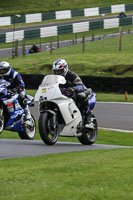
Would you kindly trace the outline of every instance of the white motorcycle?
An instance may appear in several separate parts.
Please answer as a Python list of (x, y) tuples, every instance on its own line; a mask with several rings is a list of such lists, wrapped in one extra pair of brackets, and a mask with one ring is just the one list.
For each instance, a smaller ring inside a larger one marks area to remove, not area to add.
[[(73, 137), (77, 137), (80, 142), (81, 143), (85, 145), (89, 145), (93, 144), (96, 140), (98, 131), (97, 121), (92, 111), (91, 120), (92, 125), (93, 123), (93, 128), (88, 128), (86, 129), (84, 125), (84, 117), (82, 116), (80, 111), (75, 102), (72, 98), (67, 97), (62, 94), (60, 88), (59, 89), (59, 84), (65, 84), (66, 82), (65, 78), (63, 76), (55, 75), (46, 75), (43, 80), (36, 93), (35, 97), (35, 101), (39, 101), (39, 109), (40, 113), (39, 120), (39, 132), (42, 139), (44, 143), (48, 145), (52, 145), (56, 143), (58, 139), (59, 136)], [(96, 100), (96, 95), (95, 93), (91, 93), (90, 98), (89, 96), (90, 109), (93, 110)]]

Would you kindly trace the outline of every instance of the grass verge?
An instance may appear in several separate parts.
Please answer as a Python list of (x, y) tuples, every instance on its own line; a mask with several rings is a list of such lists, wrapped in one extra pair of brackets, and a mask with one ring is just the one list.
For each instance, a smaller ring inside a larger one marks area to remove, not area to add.
[[(104, 102), (121, 102), (130, 103), (128, 102), (132, 103), (133, 101), (133, 94), (128, 94), (127, 92), (128, 98), (128, 100), (125, 99), (125, 93), (120, 93), (122, 94), (116, 93), (98, 93), (100, 92), (96, 93), (96, 95), (97, 101)], [(34, 96), (35, 96), (35, 94), (37, 90), (26, 90), (27, 92), (27, 94)]]
[[(133, 149), (126, 149), (101, 150), (55, 154), (32, 157), (0, 160), (0, 183), (1, 185), (0, 192), (2, 200), (27, 200), (31, 199), (38, 200), (46, 199), (53, 200), (77, 200), (81, 199), (86, 200), (86, 199), (93, 200), (115, 200), (113, 199), (122, 200), (132, 200), (133, 196), (132, 188), (133, 184), (132, 180), (133, 178), (132, 172), (133, 162)], [(133, 133), (126, 133), (103, 130), (99, 129), (98, 137), (96, 143), (99, 144), (108, 144), (133, 146)], [(0, 136), (0, 138), (11, 138), (18, 139), (17, 133), (5, 131)], [(64, 141), (78, 142), (76, 138), (64, 138), (64, 137), (59, 140)], [(37, 129), (36, 139), (40, 139), (39, 134)], [(48, 147), (44, 145), (44, 150)]]
[(52, 155), (47, 155), (35, 157), (22, 158), (6, 160), (0, 161), (0, 182), (1, 186), (0, 190), (1, 198), (3, 200), (27, 200), (31, 199), (38, 200), (43, 200), (47, 199), (52, 200), (70, 200), (68, 199), (77, 200), (81, 199), (86, 200), (86, 199), (93, 200), (104, 200), (106, 199), (111, 200), (115, 199), (120, 200), (131, 200), (133, 197), (133, 190), (132, 192), (133, 182), (132, 183), (133, 175), (132, 171), (133, 163), (133, 149), (115, 149), (111, 150), (106, 150), (78, 152), (68, 153), (63, 153)]
[(16, 0), (12, 1), (8, 0), (10, 1), (3, 1), (1, 5), (0, 12), (1, 10), (1, 15), (8, 15), (21, 14), (37, 12), (37, 13), (42, 12), (48, 11), (63, 10), (81, 9), (91, 7), (97, 7), (110, 6), (114, 4), (126, 4), (131, 3), (131, 0), (110, 0), (109, 2), (105, 0), (92, 0), (94, 1), (88, 0), (83, 0), (82, 2), (79, 0), (51, 0), (53, 1), (45, 0), (37, 0), (39, 1), (33, 0), (26, 0), (28, 1), (22, 0)]
[[(128, 133), (120, 132), (109, 130), (105, 130), (99, 129), (98, 132), (98, 137), (96, 141), (97, 144), (101, 144), (116, 145), (133, 146), (133, 135), (132, 133)], [(0, 138), (11, 139), (19, 139), (17, 132), (13, 132), (4, 130), (0, 136)], [(72, 142), (79, 142), (77, 138), (75, 137), (59, 137), (59, 141)], [(36, 121), (37, 129), (37, 131), (35, 139), (37, 140), (41, 140), (38, 129), (38, 121)]]
[[(20, 56), (20, 57), (15, 59), (9, 58), (4, 59), (12, 64), (10, 65), (19, 72), (25, 74), (31, 73), (38, 74), (47, 74), (52, 72), (52, 63), (57, 59), (62, 58), (66, 59), (68, 63), (71, 70), (74, 71), (80, 75), (87, 75), (102, 76), (125, 77), (133, 77), (133, 58), (132, 56), (133, 46), (131, 41), (133, 40), (132, 35), (128, 35), (123, 37), (122, 42), (122, 49), (123, 50), (119, 51), (119, 37), (95, 41), (86, 43), (85, 52), (82, 52), (82, 45), (77, 45), (71, 46), (64, 48), (57, 49), (53, 51), (52, 55), (48, 52), (42, 52), (35, 55), (35, 54), (25, 56), (24, 58)], [(1, 57), (0, 61), (4, 60)]]

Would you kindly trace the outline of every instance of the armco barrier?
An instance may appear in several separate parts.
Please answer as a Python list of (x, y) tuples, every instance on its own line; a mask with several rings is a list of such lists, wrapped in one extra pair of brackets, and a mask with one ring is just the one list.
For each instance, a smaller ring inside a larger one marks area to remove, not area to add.
[(132, 77), (124, 78), (105, 77), (89, 76), (81, 76), (82, 81), (83, 81), (87, 88), (88, 87), (89, 87), (93, 89), (94, 91), (99, 92), (115, 92), (122, 93), (126, 91), (130, 92), (128, 93), (133, 93), (133, 79)]
[(85, 17), (98, 16), (98, 15), (110, 13), (111, 14), (129, 11), (132, 11), (133, 9), (133, 3), (129, 4), (121, 4), (108, 6), (102, 7), (98, 7), (79, 9), (72, 10), (54, 11), (42, 13), (37, 13), (31, 14), (21, 15), (18, 17), (17, 17), (18, 15), (17, 14), (14, 20), (14, 16), (12, 16), (0, 17), (0, 26), (10, 25), (15, 23), (32, 23), (44, 21), (56, 19), (54, 20), (67, 19), (68, 19), (76, 17)]
[(25, 83), (26, 88), (29, 89), (38, 89), (38, 88), (41, 83), (44, 76), (45, 75), (39, 74), (22, 74), (22, 77)]
[[(133, 93), (133, 79), (132, 77), (124, 78), (105, 77), (91, 76), (81, 76), (81, 78), (83, 82), (86, 86), (86, 87), (91, 88), (94, 90), (92, 91), (101, 92), (112, 92), (123, 93), (126, 91), (130, 92), (128, 93)], [(39, 86), (43, 79), (44, 75), (40, 74), (22, 74), (22, 76), (26, 86), (26, 89), (38, 89)]]
[(131, 16), (132, 17), (121, 18), (123, 19), (118, 18), (106, 19), (90, 21), (75, 23), (64, 25), (55, 26), (45, 27), (40, 28), (31, 30), (21, 30), (13, 32), (7, 32), (3, 34), (0, 34), (0, 44), (3, 43), (9, 43), (14, 41), (17, 40), (22, 41), (20, 40), (26, 39), (41, 38), (52, 37), (65, 34), (73, 34), (83, 32), (87, 32), (92, 30), (103, 29), (117, 28), (122, 26), (131, 25), (132, 27), (133, 23), (133, 17)]

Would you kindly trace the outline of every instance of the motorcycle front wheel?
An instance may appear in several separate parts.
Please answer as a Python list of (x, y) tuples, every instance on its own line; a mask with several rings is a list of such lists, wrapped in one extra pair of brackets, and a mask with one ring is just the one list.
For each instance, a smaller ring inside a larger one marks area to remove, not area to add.
[(51, 117), (48, 113), (44, 112), (45, 113), (41, 113), (39, 119), (39, 133), (41, 138), (45, 144), (49, 145), (53, 145), (57, 142), (58, 136), (56, 127), (55, 129), (51, 129), (50, 123)]
[(79, 140), (81, 144), (86, 145), (90, 145), (94, 143), (96, 141), (98, 133), (98, 128), (97, 121), (94, 115), (92, 115), (94, 127), (94, 129), (92, 129), (84, 130), (81, 136), (78, 137), (78, 141)]
[(0, 134), (1, 134), (4, 128), (4, 118), (1, 114), (0, 116)]
[(18, 132), (18, 134), (21, 139), (25, 139), (32, 140), (35, 138), (36, 132), (36, 123), (34, 118), (32, 114), (31, 116), (32, 116), (30, 120), (25, 121), (24, 127), (24, 131), (22, 132)]

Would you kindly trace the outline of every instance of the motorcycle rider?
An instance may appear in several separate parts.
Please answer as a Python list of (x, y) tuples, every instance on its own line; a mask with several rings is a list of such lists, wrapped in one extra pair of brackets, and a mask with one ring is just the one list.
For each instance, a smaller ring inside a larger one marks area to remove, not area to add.
[(82, 114), (85, 118), (85, 128), (93, 128), (93, 124), (91, 121), (91, 111), (89, 110), (88, 95), (92, 92), (91, 88), (89, 91), (83, 83), (79, 76), (75, 73), (69, 70), (68, 64), (67, 64), (66, 60), (62, 59), (57, 59), (53, 64), (52, 70), (55, 75), (61, 75), (66, 79), (66, 83), (64, 85), (60, 85), (61, 90), (63, 95), (70, 97), (73, 97), (74, 94), (76, 94), (76, 103), (80, 110)]
[(31, 118), (31, 116), (29, 108), (27, 104), (25, 102), (24, 104), (25, 97), (26, 99), (25, 85), (20, 74), (10, 67), (10, 64), (7, 62), (3, 61), (1, 62), (0, 63), (0, 78), (2, 78), (9, 82), (10, 84), (7, 88), (14, 92), (19, 94), (19, 102), (22, 107), (24, 110), (25, 115), (26, 119), (26, 120), (30, 120)]

